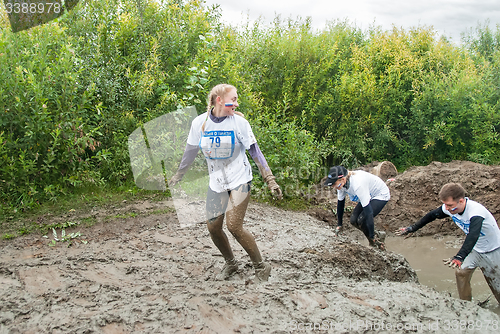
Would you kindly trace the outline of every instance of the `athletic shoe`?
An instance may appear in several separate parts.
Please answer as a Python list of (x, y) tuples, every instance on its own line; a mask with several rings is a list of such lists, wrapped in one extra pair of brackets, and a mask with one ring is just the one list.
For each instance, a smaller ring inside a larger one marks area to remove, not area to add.
[(218, 276), (217, 278), (220, 280), (226, 280), (228, 279), (235, 274), (238, 270), (238, 264), (237, 262), (234, 258), (233, 260), (227, 261), (226, 262), (221, 272)]
[(375, 233), (378, 237), (381, 242), (384, 243), (385, 243), (386, 236), (386, 232), (384, 231), (375, 231)]
[(254, 264), (255, 272), (255, 276), (256, 280), (260, 282), (267, 281), (270, 275), (271, 270), (272, 268), (270, 264), (266, 262), (260, 262), (259, 264), (255, 265)]
[(385, 251), (385, 245), (379, 238), (377, 233), (373, 239), (368, 239), (369, 241), (370, 246), (376, 248), (381, 249), (379, 250)]

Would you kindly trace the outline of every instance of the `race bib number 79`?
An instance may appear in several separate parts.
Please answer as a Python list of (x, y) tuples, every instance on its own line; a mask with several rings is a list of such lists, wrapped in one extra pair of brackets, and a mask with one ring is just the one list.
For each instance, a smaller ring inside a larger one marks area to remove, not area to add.
[(200, 141), (200, 147), (202, 151), (206, 158), (211, 159), (226, 159), (232, 157), (234, 149), (235, 143), (235, 136), (233, 131), (208, 131), (202, 134)]

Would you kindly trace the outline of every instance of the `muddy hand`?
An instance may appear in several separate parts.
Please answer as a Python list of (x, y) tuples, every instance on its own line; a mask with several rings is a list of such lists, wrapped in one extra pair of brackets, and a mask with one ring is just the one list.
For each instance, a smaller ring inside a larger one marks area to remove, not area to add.
[(411, 236), (411, 231), (410, 227), (402, 227), (400, 228), (393, 233), (397, 236), (405, 236), (404, 240), (405, 239)]
[(168, 181), (168, 186), (171, 187), (175, 186), (178, 182), (180, 182), (183, 176), (184, 175), (178, 172)]
[(408, 228), (404, 227), (402, 227), (398, 229), (394, 232), (396, 234), (394, 235), (401, 236), (405, 235), (409, 233)]
[(443, 258), (444, 265), (447, 265), (452, 268), (460, 268), (462, 264), (462, 261), (458, 259), (453, 257), (454, 258), (444, 259)]
[(280, 188), (278, 184), (276, 183), (275, 178), (272, 174), (268, 176), (267, 176), (265, 180), (267, 184), (269, 189), (273, 195), (273, 196), (279, 200), (280, 200), (283, 198), (281, 189)]
[(283, 197), (282, 192), (279, 186), (279, 185), (276, 184), (276, 187), (272, 188), (270, 186), (270, 190), (273, 196), (274, 197), (278, 199), (278, 200), (282, 200)]

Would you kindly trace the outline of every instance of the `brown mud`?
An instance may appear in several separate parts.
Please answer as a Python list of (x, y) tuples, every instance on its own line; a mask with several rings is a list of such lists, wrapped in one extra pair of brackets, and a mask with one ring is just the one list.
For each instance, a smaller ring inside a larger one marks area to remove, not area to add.
[[(250, 260), (240, 245), (228, 234), (235, 255), (240, 265), (240, 271), (228, 281), (217, 281), (216, 277), (223, 265), (223, 259), (213, 244), (204, 224), (180, 225), (170, 201), (145, 201), (100, 209), (90, 212), (71, 212), (64, 216), (47, 218), (54, 222), (77, 221), (91, 217), (98, 223), (87, 229), (82, 225), (66, 230), (66, 235), (81, 231), (81, 236), (72, 240), (55, 242), (55, 246), (49, 246), (54, 236), (30, 235), (0, 242), (0, 333), (282, 333), (299, 332), (362, 333), (441, 333), (446, 332), (497, 333), (500, 316), (471, 302), (463, 301), (419, 284), (415, 272), (401, 255), (364, 246), (354, 236), (358, 233), (347, 226), (345, 235), (334, 237), (331, 226), (336, 219), (330, 207), (334, 207), (335, 196), (324, 193), (315, 200), (323, 206), (308, 213), (287, 211), (266, 205), (251, 202), (245, 218), (245, 227), (254, 234), (262, 255), (273, 267), (269, 281), (261, 284), (255, 282)], [(500, 213), (498, 194), (500, 168), (463, 162), (414, 167), (398, 176), (390, 184), (392, 200), (376, 220), (377, 227), (390, 231), (413, 222), (424, 212), (438, 206), (437, 193), (441, 185), (449, 181), (460, 181), (470, 193), (470, 197), (484, 204), (497, 218)], [(425, 233), (456, 233), (450, 221), (444, 224), (438, 222)], [(197, 203), (185, 203), (197, 211), (204, 209)], [(460, 321), (473, 325), (461, 331)]]

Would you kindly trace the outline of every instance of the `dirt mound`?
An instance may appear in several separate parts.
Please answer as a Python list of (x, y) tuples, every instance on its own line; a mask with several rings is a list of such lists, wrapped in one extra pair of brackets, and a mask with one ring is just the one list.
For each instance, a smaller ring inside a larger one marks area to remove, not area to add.
[[(365, 247), (346, 235), (335, 238), (329, 225), (304, 213), (291, 212), (251, 202), (244, 224), (255, 236), (264, 257), (274, 266), (269, 282), (256, 285), (248, 256), (228, 233), (235, 255), (240, 264), (240, 271), (230, 281), (217, 281), (215, 277), (222, 268), (223, 260), (212, 242), (204, 224), (180, 225), (171, 203), (147, 201), (88, 212), (87, 216), (73, 214), (46, 219), (81, 221), (91, 216), (97, 223), (88, 229), (81, 226), (67, 230), (66, 235), (80, 231), (82, 236), (69, 242), (60, 241), (50, 248), (51, 236), (30, 235), (7, 241), (0, 241), (0, 333), (170, 333), (174, 332), (197, 333), (282, 333), (305, 329), (357, 333), (375, 332), (390, 333), (387, 325), (411, 328), (443, 328), (445, 321), (500, 321), (498, 316), (471, 303), (458, 300), (419, 285), (415, 273), (401, 255)], [(443, 314), (451, 315), (443, 320)]]
[(353, 242), (351, 238), (345, 235), (341, 235), (332, 240), (331, 244), (326, 245), (327, 250), (318, 253), (312, 250), (308, 250), (319, 255), (317, 261), (320, 267), (322, 262), (331, 263), (333, 267), (337, 269), (347, 278), (359, 280), (365, 279), (374, 280), (386, 280), (402, 282), (411, 281), (417, 282), (418, 279), (415, 273), (408, 265), (405, 259), (397, 254), (389, 252), (380, 252), (368, 247), (360, 247), (359, 242)]

